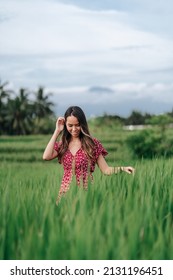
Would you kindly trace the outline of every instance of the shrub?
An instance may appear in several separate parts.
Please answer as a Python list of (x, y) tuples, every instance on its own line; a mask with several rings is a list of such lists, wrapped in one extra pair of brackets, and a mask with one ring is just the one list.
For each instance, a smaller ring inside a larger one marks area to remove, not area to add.
[(150, 158), (164, 156), (168, 157), (173, 156), (173, 140), (165, 137), (163, 139), (162, 135), (156, 133), (156, 131), (149, 129), (150, 130), (145, 130), (135, 133), (137, 134), (132, 135), (127, 138), (127, 144), (130, 148), (135, 156), (139, 158)]

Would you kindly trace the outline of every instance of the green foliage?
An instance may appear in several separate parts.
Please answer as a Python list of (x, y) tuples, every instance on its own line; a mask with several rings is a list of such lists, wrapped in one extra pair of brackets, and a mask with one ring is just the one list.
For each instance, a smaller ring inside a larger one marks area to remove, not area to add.
[(124, 119), (120, 117), (115, 115), (115, 116), (105, 114), (105, 115), (89, 119), (88, 124), (89, 122), (89, 127), (94, 128), (98, 128), (100, 129), (102, 127), (107, 128), (111, 128), (115, 129), (115, 128), (117, 129), (122, 127)]
[(165, 132), (168, 125), (173, 123), (173, 117), (168, 114), (163, 114), (161, 115), (153, 116), (148, 120), (146, 120), (146, 123), (156, 126), (158, 126), (160, 129), (162, 137), (163, 139), (165, 136)]
[(33, 134), (48, 134), (53, 131), (54, 131), (55, 127), (55, 118), (51, 117), (47, 118), (35, 118), (33, 124), (33, 131), (32, 129)]
[(1, 195), (0, 199), (1, 207), (0, 213), (1, 241), (0, 259), (123, 259), (172, 259), (173, 243), (171, 232), (173, 213), (172, 189), (169, 187), (172, 181), (172, 162), (154, 161), (147, 164), (138, 163), (138, 169), (134, 178), (124, 174), (111, 177), (103, 177), (97, 170), (94, 177), (94, 185), (90, 185), (87, 192), (82, 189), (78, 189), (73, 182), (70, 190), (61, 201), (58, 207), (54, 206), (62, 174), (62, 170), (55, 163), (12, 164), (1, 165), (2, 174), (1, 181)]
[(149, 119), (148, 119), (144, 122), (147, 124), (157, 125), (163, 127), (164, 125), (164, 127), (170, 123), (172, 123), (173, 122), (173, 118), (170, 115), (166, 114), (161, 114), (163, 115), (157, 115), (153, 116)]
[[(44, 86), (39, 87), (37, 91), (28, 90), (24, 88), (19, 89), (19, 92), (17, 93), (7, 88), (9, 82), (2, 83), (0, 79), (0, 135), (19, 135), (38, 134), (42, 133), (47, 134), (52, 132), (52, 119), (55, 115), (53, 108), (55, 104), (50, 100), (51, 93), (45, 94)], [(158, 124), (161, 128), (162, 133), (162, 137), (164, 136), (166, 125), (173, 122), (173, 112), (169, 112), (163, 115), (157, 116), (146, 113), (144, 114), (134, 109), (128, 118), (124, 118), (117, 115), (109, 115), (106, 113), (102, 116), (93, 118), (88, 121), (92, 129), (97, 132), (97, 128), (101, 127), (115, 129), (121, 129), (123, 125), (131, 125)], [(34, 96), (34, 98), (30, 98), (30, 95)], [(48, 124), (50, 125), (48, 129)]]
[(146, 113), (144, 114), (136, 110), (133, 110), (129, 117), (125, 120), (125, 125), (142, 125), (146, 123), (146, 122), (150, 120), (151, 116), (150, 114)]
[(173, 142), (172, 138), (169, 138), (166, 134), (160, 133), (156, 130), (152, 129), (145, 129), (132, 135), (127, 138), (127, 143), (130, 148), (133, 152), (134, 155), (139, 158), (145, 158), (162, 157), (160, 156), (168, 157), (173, 156)]
[[(173, 220), (173, 189), (171, 188), (173, 179), (173, 159), (138, 160), (134, 164), (129, 157), (128, 150), (124, 149), (124, 161), (129, 158), (128, 163), (136, 168), (136, 172), (134, 176), (123, 173), (117, 175), (103, 176), (97, 167), (94, 176), (94, 183), (89, 185), (88, 192), (81, 188), (77, 188), (74, 181), (68, 193), (62, 199), (57, 208), (55, 204), (63, 172), (62, 167), (58, 164), (56, 159), (50, 162), (42, 162), (43, 151), (50, 136), (37, 136), (0, 137), (0, 153), (1, 157), (0, 168), (1, 172), (0, 181), (0, 259), (15, 260), (24, 260), (29, 259), (36, 260), (67, 259), (71, 260), (76, 259), (94, 259), (98, 260), (107, 259), (111, 260), (122, 259), (132, 260), (141, 259), (162, 259), (173, 260), (173, 238), (172, 234)], [(113, 148), (121, 146), (124, 141), (126, 133), (116, 131), (116, 137), (107, 130), (97, 135), (107, 148), (108, 152), (113, 153)], [(114, 160), (122, 155), (118, 148), (115, 152), (115, 158), (108, 158), (108, 163), (114, 166), (120, 165), (120, 160)]]
[[(50, 94), (45, 95), (44, 91), (44, 87), (40, 87), (37, 92), (34, 92), (34, 98), (32, 99), (29, 98), (31, 92), (23, 88), (20, 89), (18, 94), (6, 89), (8, 83), (0, 84), (0, 134), (17, 135), (24, 135), (36, 133), (50, 133), (52, 124), (48, 130), (48, 124), (50, 124), (54, 113), (52, 109), (54, 105), (49, 99)], [(38, 125), (36, 129), (35, 125)]]

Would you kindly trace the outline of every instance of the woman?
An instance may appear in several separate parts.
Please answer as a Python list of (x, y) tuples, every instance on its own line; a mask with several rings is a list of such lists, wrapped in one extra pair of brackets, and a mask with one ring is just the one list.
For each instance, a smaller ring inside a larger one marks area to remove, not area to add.
[[(104, 158), (107, 154), (107, 152), (99, 141), (91, 136), (89, 131), (88, 126), (85, 115), (81, 108), (77, 106), (71, 106), (66, 110), (64, 117), (59, 117), (56, 123), (56, 127), (54, 132), (44, 152), (43, 157), (44, 160), (51, 160), (57, 157), (59, 162), (59, 163), (63, 164), (64, 172), (59, 193), (57, 200), (57, 205), (63, 193), (64, 194), (68, 191), (74, 173), (76, 178), (76, 182), (79, 187), (82, 184), (85, 189), (87, 189), (88, 181), (89, 176), (92, 180), (92, 174), (94, 171), (96, 163), (103, 174), (110, 175), (114, 173), (125, 172), (132, 174), (134, 173), (134, 168), (129, 166), (113, 167), (108, 166), (108, 165)], [(61, 140), (57, 143), (57, 138), (62, 134)]]

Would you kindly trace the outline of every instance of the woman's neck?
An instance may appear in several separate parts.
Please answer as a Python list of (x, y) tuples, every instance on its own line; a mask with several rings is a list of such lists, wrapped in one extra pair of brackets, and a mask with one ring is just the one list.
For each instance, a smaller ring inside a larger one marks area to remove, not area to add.
[(80, 138), (78, 137), (71, 137), (70, 142), (80, 142)]

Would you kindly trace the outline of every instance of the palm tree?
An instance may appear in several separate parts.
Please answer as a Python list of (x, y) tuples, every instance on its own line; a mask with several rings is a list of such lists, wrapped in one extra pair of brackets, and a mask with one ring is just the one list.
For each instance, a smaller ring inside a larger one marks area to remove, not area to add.
[(39, 120), (48, 116), (54, 115), (52, 108), (54, 105), (50, 100), (49, 102), (49, 98), (51, 94), (49, 92), (47, 95), (44, 93), (44, 89), (43, 87), (39, 87), (37, 92), (35, 94), (36, 99), (33, 105), (34, 109), (34, 113), (36, 118)]
[(8, 85), (8, 82), (6, 82), (2, 83), (0, 78), (0, 133), (4, 133), (5, 131), (5, 117), (7, 109), (7, 100), (9, 99), (10, 95), (10, 93), (14, 93), (12, 92), (14, 91), (7, 89), (4, 88)]
[(8, 102), (7, 106), (8, 110), (8, 113), (5, 118), (8, 124), (8, 128), (7, 128), (9, 133), (15, 135), (21, 135), (27, 134), (31, 131), (32, 127), (32, 106), (30, 102), (29, 101), (28, 96), (29, 94), (27, 90), (23, 88), (22, 87), (19, 91), (19, 95), (17, 96), (13, 99), (9, 99)]

